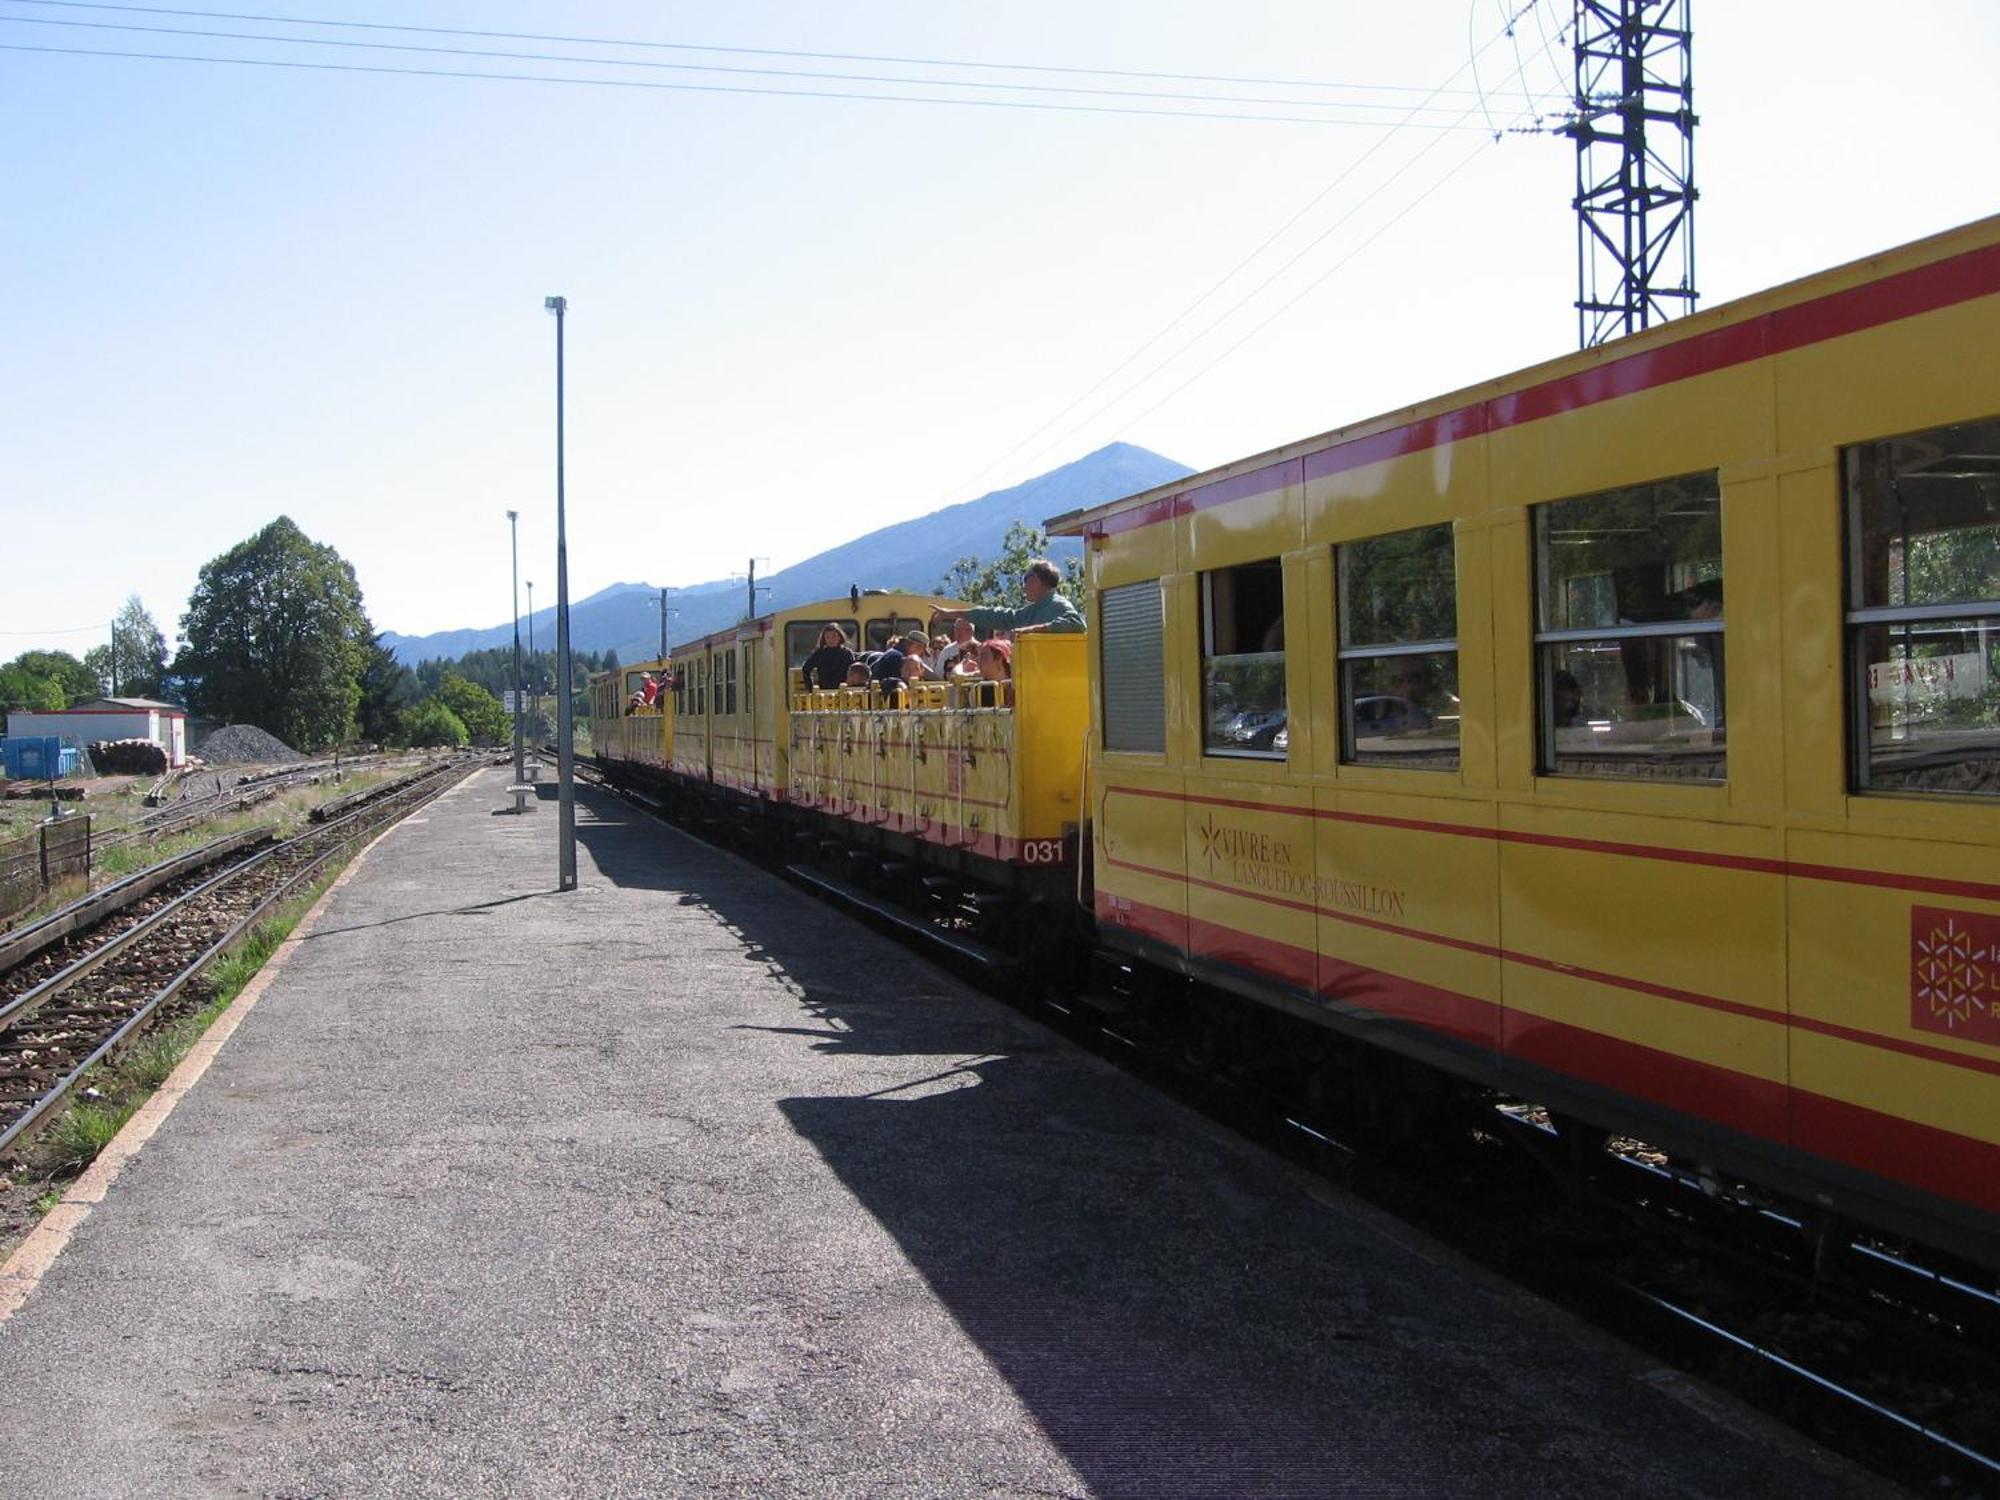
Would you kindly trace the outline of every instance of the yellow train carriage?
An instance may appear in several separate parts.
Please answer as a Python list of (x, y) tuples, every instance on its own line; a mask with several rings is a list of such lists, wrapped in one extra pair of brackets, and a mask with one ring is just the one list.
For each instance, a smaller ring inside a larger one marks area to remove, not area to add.
[(1033, 869), (1074, 868), (1083, 816), (1081, 776), (1088, 707), (1085, 636), (1040, 633), (1015, 641), (1013, 694), (1005, 697), (998, 687), (919, 683), (891, 699), (878, 687), (829, 691), (794, 691), (788, 749), (789, 801), (801, 808), (923, 844), (933, 850)]
[(2000, 1253), (2000, 220), (1990, 220), (1609, 345), (1050, 523), (1084, 539), (1093, 588), (1090, 779), (1096, 909), (1103, 941), (1491, 1083), (1990, 1259)]
[(657, 773), (664, 770), (671, 760), (673, 723), (663, 696), (651, 706), (632, 708), (631, 699), (642, 691), (648, 674), (661, 682), (667, 679), (668, 664), (660, 659), (591, 675), (588, 684), (591, 712), (592, 755), (601, 767), (627, 766)]

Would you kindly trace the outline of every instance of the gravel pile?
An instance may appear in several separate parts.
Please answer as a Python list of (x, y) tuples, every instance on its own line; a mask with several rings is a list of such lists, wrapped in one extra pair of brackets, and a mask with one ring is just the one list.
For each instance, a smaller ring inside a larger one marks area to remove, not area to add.
[(194, 753), (210, 765), (259, 764), (279, 764), (302, 761), (305, 757), (268, 732), (251, 725), (231, 725), (215, 730), (194, 747)]

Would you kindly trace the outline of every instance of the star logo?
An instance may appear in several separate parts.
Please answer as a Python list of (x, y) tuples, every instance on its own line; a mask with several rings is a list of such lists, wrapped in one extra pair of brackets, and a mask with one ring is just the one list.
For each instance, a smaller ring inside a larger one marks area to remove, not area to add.
[(1215, 822), (1214, 815), (1211, 811), (1206, 816), (1199, 830), (1202, 840), (1202, 856), (1212, 873), (1221, 857), (1220, 838), (1224, 830)]

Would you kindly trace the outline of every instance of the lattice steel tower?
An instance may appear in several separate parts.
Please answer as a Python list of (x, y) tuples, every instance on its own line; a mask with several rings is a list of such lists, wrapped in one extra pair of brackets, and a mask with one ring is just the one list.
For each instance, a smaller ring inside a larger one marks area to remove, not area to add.
[(1587, 348), (1691, 311), (1695, 305), (1693, 139), (1690, 0), (1576, 0), (1574, 41), (1576, 118), (1564, 130), (1577, 145), (1578, 299), (1580, 345)]

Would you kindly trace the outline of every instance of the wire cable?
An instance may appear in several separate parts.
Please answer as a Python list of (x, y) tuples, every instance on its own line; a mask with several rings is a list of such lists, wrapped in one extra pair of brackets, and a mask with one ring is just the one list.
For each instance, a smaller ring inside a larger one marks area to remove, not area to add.
[(7, 0), (3, 3), (214, 20), (225, 20), (499, 40), (567, 44), (902, 65), (1282, 87), (1344, 89), (1361, 92), (1435, 93), (1420, 86), (1344, 83), (1315, 80), (1071, 66), (1047, 64), (801, 50), (429, 26), (329, 18), (112, 3), (108, 0)]
[[(1395, 137), (1408, 121), (1399, 121), (1215, 282), (1125, 358), (1029, 434), (949, 493), (962, 495), (1052, 429), (1177, 329), (1306, 217)], [(1124, 399), (1256, 295), (1300, 258), (1298, 254), (1246, 296), (1237, 300), (1220, 318), (1095, 413), (1091, 421)], [(1505, 32), (1495, 33), (1420, 103), (1445, 93), (1457, 78), (1475, 65), (1477, 58), (1500, 41)], [(1306, 246), (1308, 252), (1353, 216), (1353, 210)], [(1514, 19), (1540, 2), (1527, 0)], [(1050, 443), (1033, 450), (1037, 455), (1054, 445)], [(1465, 108), (1457, 118), (1466, 119), (1472, 111)], [(1484, 109), (1483, 90), (1477, 108)], [(1077, 429), (1065, 429), (1065, 437)]]
[[(517, 82), (641, 90), (805, 99), (900, 103), (1239, 122), (1301, 124), (1319, 126), (1379, 127), (1381, 121), (1314, 116), (1118, 106), (851, 91), (765, 88), (746, 85), (707, 84), (479, 70), (400, 67), (301, 60), (66, 47), (0, 42), (0, 51), (49, 55), (210, 64), (352, 74)], [(1398, 127), (1456, 132), (1464, 126), (1414, 121)]]
[[(1055, 94), (1295, 108), (1394, 111), (1411, 107), (1400, 103), (1336, 100), (1321, 101), (1252, 96), (1093, 87), (1067, 84), (1035, 84), (770, 68), (451, 47), (434, 45), (279, 35), (221, 30), (0, 15), (0, 24), (58, 27), (178, 37), (269, 43), (284, 46), (341, 48), (526, 62), (540, 62), (828, 81), (877, 83), (930, 88), (975, 89), (1040, 94)], [(1416, 108), (1443, 114), (1456, 106), (1426, 104)]]
[(1483, 141), (1394, 215), (1262, 320), (1154, 403), (1129, 420), (1134, 425), (1143, 421), (1222, 363), (1346, 266), (1455, 178), (1497, 142)]

